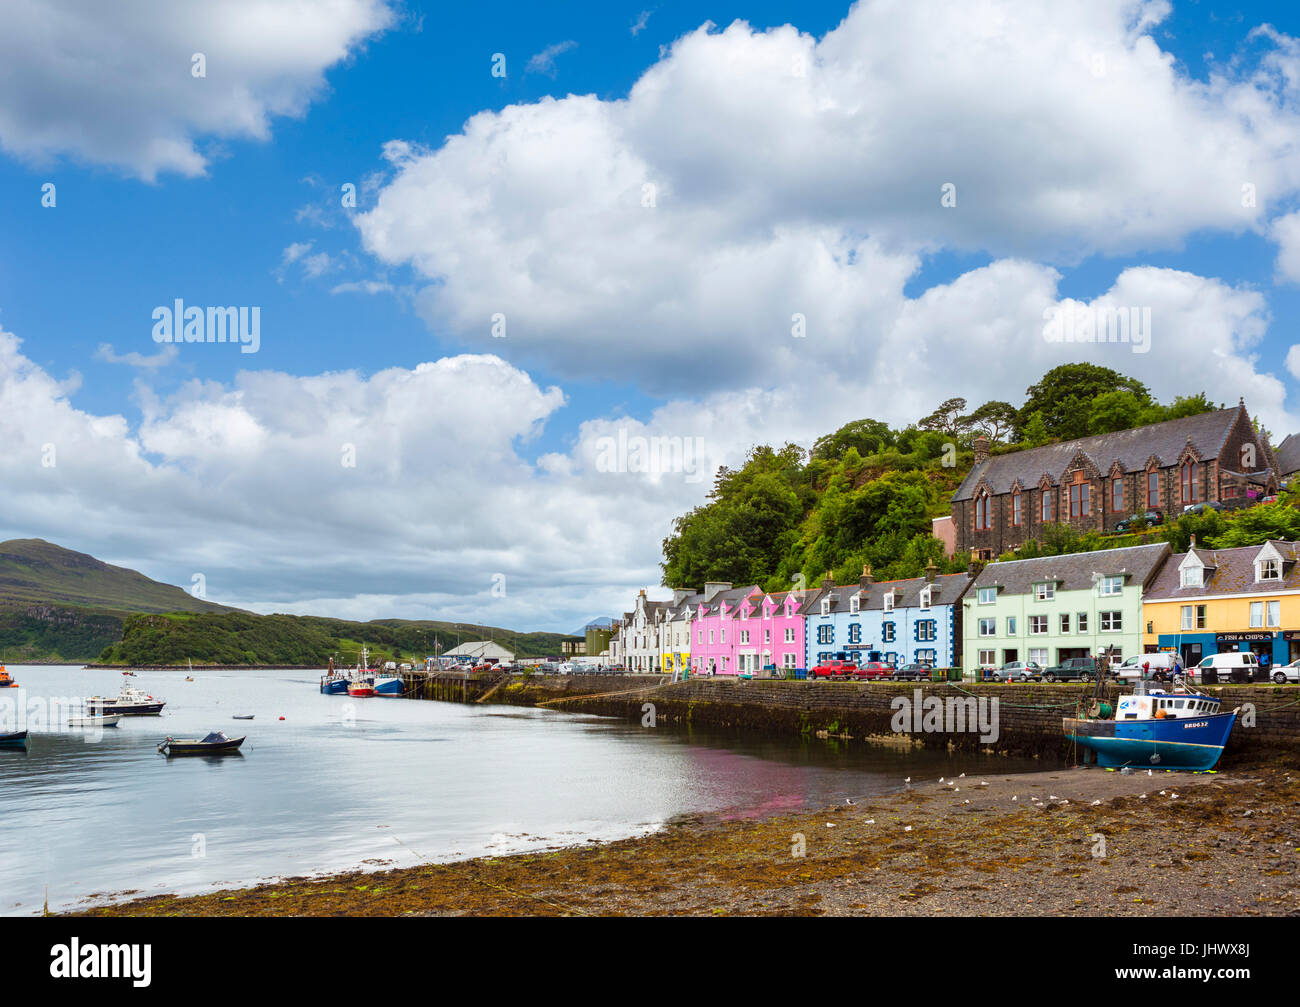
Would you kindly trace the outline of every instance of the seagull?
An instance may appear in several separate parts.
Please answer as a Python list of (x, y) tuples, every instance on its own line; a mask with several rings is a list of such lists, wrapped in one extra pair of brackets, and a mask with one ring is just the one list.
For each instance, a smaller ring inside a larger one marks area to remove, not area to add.
[(1013, 795), (1012, 800), (1013, 802), (1018, 801), (1018, 795)]
[(826, 827), (831, 828), (835, 827), (835, 823), (830, 822), (826, 822)]
[(1054, 801), (1058, 800), (1057, 796), (1055, 795), (1050, 795), (1048, 800)]
[(908, 832), (912, 831), (912, 826), (909, 825), (904, 828), (904, 832)]
[(1166, 795), (1167, 791), (1163, 789), (1159, 792), (1162, 796)]
[(949, 787), (953, 787), (955, 786), (955, 782), (950, 780), (945, 784)]
[(1148, 769), (1148, 777), (1151, 777), (1153, 774), (1151, 769)]
[(1174, 793), (1170, 795), (1170, 799), (1173, 800), (1173, 799), (1177, 799), (1179, 795), (1175, 793)]
[(954, 793), (958, 793), (960, 792), (960, 788), (954, 788)]
[(1097, 806), (1101, 804), (1102, 803), (1099, 799), (1092, 801), (1092, 806)]
[(983, 787), (987, 787), (989, 784), (985, 781), (980, 781), (979, 786)]
[(971, 804), (969, 799), (964, 799), (963, 804), (967, 805)]
[(964, 772), (960, 774), (959, 775), (958, 779), (962, 778), (965, 778), (966, 774)]
[(851, 798), (846, 798), (844, 803), (848, 806), (853, 806), (855, 802), (853, 802)]
[(864, 824), (874, 824), (874, 819), (868, 819), (870, 820), (866, 820)]
[(945, 778), (944, 777), (940, 777), (938, 782), (942, 783), (945, 782)]

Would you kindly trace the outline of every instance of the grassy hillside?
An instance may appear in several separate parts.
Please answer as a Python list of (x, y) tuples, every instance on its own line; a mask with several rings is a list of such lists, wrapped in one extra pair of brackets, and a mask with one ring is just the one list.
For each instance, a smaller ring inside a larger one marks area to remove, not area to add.
[(21, 663), (28, 661), (64, 661), (72, 663), (90, 660), (121, 638), (124, 614), (102, 609), (63, 607), (31, 604), (27, 605), (0, 605), (0, 662)]
[[(260, 664), (323, 667), (332, 655), (339, 663), (354, 664), (364, 643), (374, 660), (406, 658), (419, 660), (432, 653), (436, 638), (444, 651), (456, 645), (456, 624), (431, 621), (384, 620), (366, 623), (319, 617), (280, 615), (261, 616), (242, 612), (220, 614), (129, 615), (125, 618), (121, 641), (103, 649), (99, 661), (127, 666), (136, 665), (203, 663), (238, 665)], [(558, 655), (563, 634), (543, 633), (518, 634), (506, 629), (460, 625), (461, 642), (492, 638), (521, 657)]]
[(0, 604), (46, 605), (99, 608), (119, 612), (227, 612), (233, 609), (196, 598), (181, 588), (156, 582), (136, 571), (107, 564), (87, 554), (72, 551), (40, 539), (15, 539), (0, 543)]

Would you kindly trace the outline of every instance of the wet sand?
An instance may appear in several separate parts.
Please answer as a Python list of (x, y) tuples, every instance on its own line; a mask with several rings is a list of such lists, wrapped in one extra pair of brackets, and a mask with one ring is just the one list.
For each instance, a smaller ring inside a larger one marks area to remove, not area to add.
[(163, 896), (86, 909), (92, 915), (813, 915), (1279, 915), (1300, 913), (1300, 769), (1270, 765), (1218, 774), (1138, 773), (1128, 776), (1092, 768), (952, 780), (915, 780), (904, 793), (767, 819), (687, 818), (647, 837), (498, 858), (284, 881), (190, 897)]

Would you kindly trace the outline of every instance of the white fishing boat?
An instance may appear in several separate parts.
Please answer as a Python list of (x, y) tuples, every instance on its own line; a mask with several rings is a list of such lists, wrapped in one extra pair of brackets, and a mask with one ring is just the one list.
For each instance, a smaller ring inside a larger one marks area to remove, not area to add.
[(114, 714), (73, 716), (68, 719), (68, 726), (74, 728), (97, 728), (117, 726), (122, 714), (112, 713)]
[(165, 701), (156, 698), (144, 691), (124, 684), (116, 698), (91, 697), (85, 701), (90, 715), (100, 715), (115, 714), (131, 716), (156, 716), (161, 714)]

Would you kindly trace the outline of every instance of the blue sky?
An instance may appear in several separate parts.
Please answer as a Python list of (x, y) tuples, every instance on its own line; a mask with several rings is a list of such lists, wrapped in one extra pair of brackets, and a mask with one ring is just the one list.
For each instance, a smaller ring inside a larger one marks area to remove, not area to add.
[[(1294, 8), (1280, 3), (1063, 3), (1058, 25), (1027, 5), (1001, 0), (1011, 28), (971, 22), (971, 11), (915, 16), (875, 3), (853, 13), (845, 2), (509, 5), (493, 8), (350, 0), (315, 34), (253, 22), (229, 26), (151, 2), (97, 26), (96, 5), (62, 0), (10, 27), (11, 80), (0, 86), (0, 200), (0, 330), (21, 341), (6, 402), (36, 417), (45, 394), (53, 411), (10, 439), (33, 447), (68, 437), (68, 458), (125, 452), (121, 497), (97, 499), (104, 472), (59, 470), (67, 485), (42, 490), (21, 468), (4, 474), (29, 491), (0, 534), (40, 534), (182, 584), (203, 563), (234, 605), (367, 616), (444, 613), (493, 622), (491, 575), (504, 569), (525, 584), (494, 621), (556, 629), (623, 608), (629, 591), (657, 580), (658, 545), (675, 514), (703, 500), (708, 479), (589, 482), (594, 437), (619, 429), (705, 437), (713, 464), (733, 462), (755, 441), (811, 438), (863, 413), (906, 423), (949, 394), (1020, 401), (1026, 385), (1059, 359), (1040, 344), (945, 373), (946, 339), (1029, 339), (1041, 304), (1128, 297), (1156, 305), (1158, 352), (1101, 360), (1148, 381), (1160, 396), (1204, 390), (1226, 402), (1243, 395), (1278, 433), (1290, 432), (1296, 377), (1285, 364), (1300, 309), (1287, 220), (1300, 204), (1295, 95), (1280, 82), (1296, 57)], [(337, 450), (306, 442), (288, 405), (300, 394), (350, 428), (404, 452), (367, 476), (390, 498), (442, 499), (450, 485), (482, 509), (480, 526), (455, 509), (393, 527), (322, 518), (333, 545), (298, 542), (269, 515), (304, 508), (356, 516), (331, 482), (301, 477), (302, 496), (271, 494), (260, 516), (247, 488)], [(259, 305), (262, 348), (185, 347), (158, 367), (121, 361), (156, 354), (150, 312), (180, 296), (190, 305)], [(1042, 76), (1077, 71), (1078, 41), (1111, 54), (1106, 86), (1091, 104)], [(641, 173), (662, 185), (663, 213), (628, 225), (621, 194)], [(237, 492), (218, 517), (167, 529), (167, 549), (148, 539), (152, 510), (193, 511)], [(769, 92), (764, 60), (780, 65), (813, 53), (809, 93)], [(440, 450), (412, 458), (425, 432), (395, 399), (423, 395)], [(1238, 218), (1221, 206), (1246, 178), (1263, 186), (1259, 214)], [(976, 216), (937, 213), (938, 183), (952, 177)], [(429, 374), (417, 366), (490, 353), (482, 391), (452, 362)], [(805, 310), (824, 342), (791, 346), (790, 311)], [(504, 341), (484, 338), (498, 297), (516, 327)], [(37, 21), (70, 10), (88, 19), (85, 37)], [(267, 563), (238, 558), (250, 540), (286, 543)], [(316, 375), (355, 370), (356, 384), (317, 388)], [(190, 76), (188, 52), (208, 49), (207, 78)], [(78, 82), (60, 76), (73, 58), (92, 66)], [(339, 206), (344, 182), (358, 186), (357, 210)], [(45, 182), (57, 185), (57, 207), (40, 205)], [(491, 76), (493, 53), (506, 55), (506, 78)], [(364, 544), (364, 573), (342, 542)], [(542, 526), (523, 539), (511, 533), (526, 519)], [(1203, 347), (1200, 366), (1172, 366)], [(336, 288), (381, 283), (375, 294)]]

